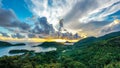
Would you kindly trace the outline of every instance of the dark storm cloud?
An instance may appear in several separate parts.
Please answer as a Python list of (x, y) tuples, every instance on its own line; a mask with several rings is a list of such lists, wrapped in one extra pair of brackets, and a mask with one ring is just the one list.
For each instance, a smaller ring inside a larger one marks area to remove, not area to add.
[(10, 27), (12, 22), (17, 19), (14, 12), (12, 10), (8, 10), (0, 8), (0, 26), (6, 27)]
[(51, 32), (49, 31), (54, 31), (52, 24), (49, 24), (46, 17), (40, 17), (42, 18), (38, 18), (38, 21), (40, 25), (45, 32), (46, 33)]
[(10, 23), (15, 27), (16, 27), (20, 28), (24, 30), (26, 30), (30, 29), (30, 25), (24, 22), (16, 21), (12, 22), (14, 23)]
[(43, 30), (37, 25), (35, 25), (35, 26), (30, 32), (38, 34), (41, 33), (43, 33)]
[(17, 18), (15, 14), (12, 10), (8, 10), (0, 8), (0, 26), (3, 27), (17, 27), (21, 29), (26, 30), (30, 28), (30, 27), (31, 26), (26, 23), (20, 22)]
[(54, 32), (54, 28), (53, 28), (52, 24), (49, 24), (46, 17), (42, 17), (37, 19), (39, 20), (37, 21), (35, 26), (33, 30), (31, 31), (34, 33), (42, 33), (49, 34), (50, 32)]

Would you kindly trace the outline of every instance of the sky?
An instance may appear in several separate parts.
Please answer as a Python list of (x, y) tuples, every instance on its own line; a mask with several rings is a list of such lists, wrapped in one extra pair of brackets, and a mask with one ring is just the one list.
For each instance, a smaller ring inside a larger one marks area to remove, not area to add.
[(15, 38), (21, 39), (37, 38), (41, 39), (42, 38), (46, 38), (57, 34), (55, 33), (59, 33), (59, 21), (63, 18), (64, 28), (68, 32), (73, 34), (77, 33), (82, 37), (83, 35), (88, 36), (97, 36), (95, 37), (101, 36), (108, 33), (118, 31), (120, 30), (120, 0), (0, 0), (0, 38), (1, 38), (5, 37), (14, 39)]

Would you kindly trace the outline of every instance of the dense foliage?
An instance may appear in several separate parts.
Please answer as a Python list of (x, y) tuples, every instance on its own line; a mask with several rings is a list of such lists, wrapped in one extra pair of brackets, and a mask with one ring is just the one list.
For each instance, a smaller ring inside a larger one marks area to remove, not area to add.
[(0, 41), (0, 47), (13, 46), (22, 46), (26, 44), (22, 43), (12, 44), (8, 42)]
[(33, 51), (31, 51), (23, 49), (21, 50), (10, 50), (9, 52), (10, 54), (21, 53), (31, 52), (35, 52)]
[(14, 46), (23, 46), (27, 44), (24, 43), (18, 43), (16, 44), (12, 45)]
[[(120, 36), (113, 36), (111, 37), (106, 39), (98, 40), (96, 39), (97, 41), (87, 44), (82, 45), (84, 46), (80, 46), (81, 44), (75, 44), (72, 46), (61, 46), (57, 51), (53, 51), (44, 53), (35, 53), (33, 54), (29, 53), (29, 52), (21, 56), (10, 56), (12, 57), (5, 56), (0, 58), (0, 68), (120, 68)], [(54, 44), (53, 43), (53, 41), (51, 44), (49, 41), (49, 44), (48, 43), (44, 43), (45, 45)], [(54, 43), (55, 45), (57, 46), (57, 43)], [(90, 41), (86, 41), (84, 42), (88, 42)], [(79, 43), (81, 41), (77, 42)]]
[(0, 41), (0, 47), (9, 46), (13, 45), (7, 42)]
[[(45, 42), (37, 46), (46, 47), (44, 48), (50, 47), (62, 47), (60, 46), (64, 44), (61, 43), (53, 42)], [(57, 45), (58, 46), (56, 46), (56, 45)]]

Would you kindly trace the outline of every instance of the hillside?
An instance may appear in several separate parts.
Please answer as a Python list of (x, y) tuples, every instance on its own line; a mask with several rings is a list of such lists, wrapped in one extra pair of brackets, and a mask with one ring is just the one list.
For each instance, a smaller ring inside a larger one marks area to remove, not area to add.
[(27, 44), (24, 43), (18, 43), (16, 44), (12, 45), (14, 46), (23, 46)]
[(74, 45), (79, 46), (85, 45), (96, 41), (97, 38), (95, 37), (89, 37), (85, 38), (75, 43), (74, 44)]
[(100, 37), (97, 38), (100, 40), (105, 40), (116, 37), (120, 36), (120, 31), (116, 32), (113, 32)]
[(59, 47), (63, 45), (62, 43), (52, 42), (45, 42), (37, 46), (46, 47)]
[[(96, 38), (93, 37), (82, 40), (78, 42), (72, 46), (67, 46), (57, 47), (58, 48), (62, 50), (58, 50), (44, 53), (35, 53), (35, 56), (32, 57), (24, 55), (20, 56), (15, 56), (9, 57), (5, 56), (0, 58), (0, 68), (120, 68), (120, 36), (117, 32), (115, 33), (108, 34), (104, 36), (101, 38), (105, 37), (104, 38), (102, 41), (101, 39), (96, 41)], [(46, 42), (41, 45), (38, 46), (52, 47), (61, 46), (61, 43), (51, 42)], [(73, 46), (78, 46), (82, 44), (82, 42), (84, 45), (79, 47), (75, 47)], [(95, 40), (95, 42), (91, 41), (94, 40)], [(88, 44), (85, 44), (83, 43), (87, 43)], [(88, 43), (89, 41), (91, 43)], [(97, 39), (99, 39), (98, 37)], [(115, 35), (112, 35), (113, 34)]]
[(107, 40), (112, 38), (120, 36), (120, 31), (116, 32), (113, 32), (100, 37), (95, 38), (97, 37), (88, 37), (78, 41), (79, 42), (74, 43), (74, 45), (78, 47), (84, 45), (85, 45), (99, 41)]
[(120, 37), (114, 37), (116, 38), (107, 39), (109, 40), (99, 41), (94, 43), (88, 44), (88, 46), (84, 48), (85, 49), (80, 48), (71, 52), (69, 55), (69, 57), (76, 61), (78, 61), (84, 64), (89, 68), (119, 68), (120, 66)]
[(20, 43), (12, 44), (8, 42), (0, 41), (0, 47), (13, 46), (21, 46), (26, 45), (24, 43)]
[(7, 46), (12, 46), (12, 44), (7, 42), (0, 41), (0, 47)]

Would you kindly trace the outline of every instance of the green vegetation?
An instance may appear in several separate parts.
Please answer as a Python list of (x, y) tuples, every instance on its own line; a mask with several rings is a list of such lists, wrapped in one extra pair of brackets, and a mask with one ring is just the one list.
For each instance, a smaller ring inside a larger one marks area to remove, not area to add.
[(53, 42), (45, 42), (37, 46), (46, 47), (44, 48), (51, 47), (62, 47), (60, 46), (64, 44), (61, 43)]
[(18, 43), (16, 44), (12, 45), (14, 46), (23, 46), (27, 44), (24, 43)]
[[(119, 54), (120, 50), (120, 37), (115, 37), (117, 38), (113, 38), (105, 41), (104, 39), (104, 41), (100, 41), (92, 43), (88, 45), (84, 49), (74, 50), (70, 56), (75, 60), (77, 60), (81, 62), (87, 66), (89, 67), (87, 68), (102, 68), (106, 67), (106, 66), (111, 64), (112, 63), (118, 63), (120, 62), (120, 52)], [(112, 67), (110, 68), (114, 68), (116, 67)], [(117, 64), (119, 65), (120, 65), (120, 64)]]
[(97, 38), (93, 37), (89, 37), (85, 38), (75, 43), (74, 44), (74, 45), (79, 46), (86, 45), (96, 41)]
[(22, 43), (12, 44), (8, 42), (0, 41), (0, 47), (13, 46), (22, 46), (26, 44)]
[[(23, 55), (19, 56), (10, 56), (12, 57), (5, 56), (0, 58), (0, 68), (120, 68), (120, 35), (114, 33), (112, 33), (116, 35), (109, 34), (104, 36), (104, 37), (95, 38), (93, 37), (88, 39), (83, 42), (81, 42), (82, 40), (78, 42), (72, 46), (61, 46), (62, 44), (50, 42), (47, 42), (43, 43), (45, 47), (48, 46), (46, 47), (50, 46), (60, 48), (56, 51), (54, 51), (42, 53), (34, 53), (34, 57), (32, 52), (32, 54), (27, 53)], [(89, 42), (92, 40), (90, 39), (95, 39), (95, 41)], [(102, 38), (102, 40), (100, 39)], [(42, 44), (41, 46), (43, 46)]]
[(24, 50), (10, 50), (9, 53), (12, 54), (23, 53), (30, 52), (34, 52), (32, 51), (26, 50), (22, 49)]
[[(37, 46), (38, 47), (39, 46), (44, 48), (53, 47), (57, 48), (58, 51), (61, 51), (71, 46), (66, 46), (62, 43), (54, 42), (45, 42)], [(36, 46), (35, 45), (35, 47), (36, 47)]]
[(105, 40), (116, 37), (120, 36), (120, 31), (116, 32), (115, 32), (108, 34), (107, 34), (103, 36), (99, 37), (99, 40)]
[(0, 47), (8, 46), (12, 46), (13, 45), (7, 42), (0, 41)]

